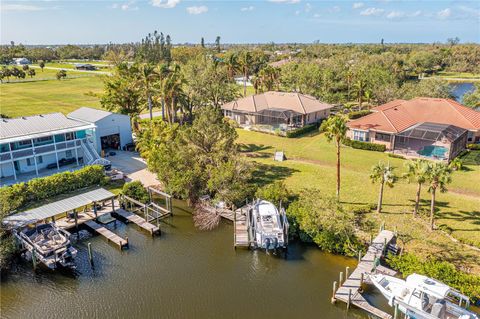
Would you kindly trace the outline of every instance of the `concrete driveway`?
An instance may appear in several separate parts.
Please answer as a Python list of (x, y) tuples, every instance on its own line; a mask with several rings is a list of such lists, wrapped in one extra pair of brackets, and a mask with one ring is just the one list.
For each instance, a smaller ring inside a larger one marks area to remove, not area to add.
[(158, 180), (154, 174), (147, 170), (147, 166), (144, 160), (140, 156), (139, 154), (135, 152), (119, 151), (115, 150), (116, 156), (108, 156), (107, 159), (111, 161), (112, 168), (116, 168), (121, 171), (126, 175), (126, 181), (141, 181), (144, 186), (150, 186), (159, 184)]

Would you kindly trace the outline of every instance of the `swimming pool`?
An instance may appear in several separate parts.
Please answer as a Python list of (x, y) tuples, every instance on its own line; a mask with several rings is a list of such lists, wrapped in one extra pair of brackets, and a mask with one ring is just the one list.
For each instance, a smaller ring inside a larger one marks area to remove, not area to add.
[(421, 150), (417, 151), (417, 153), (423, 156), (431, 157), (444, 158), (446, 157), (445, 154), (446, 153), (448, 149), (442, 146), (426, 146)]

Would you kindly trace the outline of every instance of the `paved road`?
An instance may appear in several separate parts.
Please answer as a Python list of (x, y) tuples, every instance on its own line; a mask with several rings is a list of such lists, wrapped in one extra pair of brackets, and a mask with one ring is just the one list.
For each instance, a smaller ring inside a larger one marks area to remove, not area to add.
[[(111, 73), (110, 72), (100, 71), (79, 70), (66, 68), (50, 67), (45, 66), (44, 69), (55, 70), (62, 70), (76, 72), (89, 73), (94, 74), (111, 75)], [(38, 66), (30, 65), (29, 67), (31, 68), (40, 69), (40, 67)]]
[[(139, 117), (142, 119), (147, 119), (151, 116), (150, 115), (148, 112), (144, 114), (140, 114)], [(160, 111), (156, 112), (153, 112), (152, 114), (153, 118), (157, 117), (161, 117), (162, 116), (162, 112)]]

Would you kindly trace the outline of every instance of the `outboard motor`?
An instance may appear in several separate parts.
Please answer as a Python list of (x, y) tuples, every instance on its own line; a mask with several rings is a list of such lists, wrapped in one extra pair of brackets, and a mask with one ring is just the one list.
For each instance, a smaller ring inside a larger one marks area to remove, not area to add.
[(265, 238), (264, 243), (264, 245), (266, 253), (268, 253), (268, 251), (270, 244), (270, 238)]

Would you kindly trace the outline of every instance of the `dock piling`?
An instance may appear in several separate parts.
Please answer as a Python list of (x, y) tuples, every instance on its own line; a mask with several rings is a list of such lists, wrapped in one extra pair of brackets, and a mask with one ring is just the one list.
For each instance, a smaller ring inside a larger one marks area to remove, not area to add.
[(35, 247), (33, 247), (32, 254), (32, 258), (33, 268), (35, 272), (36, 270), (36, 264), (37, 266), (36, 257), (36, 251)]
[(345, 272), (345, 277), (346, 279), (349, 278), (349, 273), (350, 267), (347, 266)]
[(89, 261), (92, 267), (93, 267), (94, 264), (93, 259), (93, 255), (90, 241), (88, 244), (87, 242), (88, 251), (88, 255)]
[(337, 290), (337, 283), (335, 280), (333, 283), (333, 289), (332, 293), (331, 302), (332, 304), (336, 302), (335, 294)]
[(339, 285), (341, 286), (343, 283), (343, 272), (340, 272), (339, 275)]
[(347, 312), (349, 310), (351, 301), (351, 289), (349, 289), (348, 292), (347, 308)]
[(397, 302), (394, 307), (394, 319), (399, 319), (399, 306)]
[(362, 252), (363, 251), (359, 250), (358, 257), (358, 263), (360, 263), (362, 258)]

